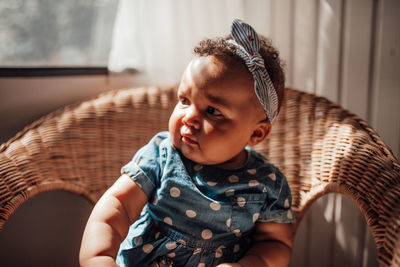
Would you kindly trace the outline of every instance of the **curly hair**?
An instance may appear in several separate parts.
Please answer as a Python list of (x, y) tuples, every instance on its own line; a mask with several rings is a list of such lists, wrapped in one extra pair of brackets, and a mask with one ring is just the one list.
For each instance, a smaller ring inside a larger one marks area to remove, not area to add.
[[(271, 45), (271, 40), (263, 36), (259, 35), (260, 43), (260, 53), (264, 61), (265, 67), (277, 92), (279, 107), (278, 112), (280, 108), (284, 97), (285, 80), (284, 65), (279, 56), (278, 50)], [(199, 43), (194, 49), (194, 54), (200, 56), (215, 56), (220, 58), (228, 66), (231, 64), (245, 64), (243, 60), (234, 52), (237, 48), (232, 44), (226, 41), (234, 39), (229, 35), (223, 38), (221, 37), (210, 39), (205, 39), (199, 42)]]

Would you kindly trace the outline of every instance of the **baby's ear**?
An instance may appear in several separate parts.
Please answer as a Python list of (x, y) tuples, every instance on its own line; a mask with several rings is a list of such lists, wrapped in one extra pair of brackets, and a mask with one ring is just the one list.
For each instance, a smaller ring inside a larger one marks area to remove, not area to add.
[(267, 121), (265, 120), (258, 123), (256, 128), (253, 132), (251, 136), (248, 144), (251, 146), (253, 146), (259, 143), (265, 139), (269, 134), (271, 129), (271, 124)]

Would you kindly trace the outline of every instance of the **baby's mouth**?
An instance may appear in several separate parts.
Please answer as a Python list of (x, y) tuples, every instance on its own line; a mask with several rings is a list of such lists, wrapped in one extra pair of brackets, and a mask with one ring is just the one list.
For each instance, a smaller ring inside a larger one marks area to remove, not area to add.
[(199, 143), (194, 139), (192, 135), (188, 134), (181, 134), (182, 138), (181, 138), (183, 142), (191, 145), (195, 145)]
[(185, 125), (183, 125), (180, 130), (180, 133), (182, 142), (183, 142), (190, 145), (196, 145), (198, 144), (198, 140), (197, 139), (193, 134), (192, 130), (188, 127)]

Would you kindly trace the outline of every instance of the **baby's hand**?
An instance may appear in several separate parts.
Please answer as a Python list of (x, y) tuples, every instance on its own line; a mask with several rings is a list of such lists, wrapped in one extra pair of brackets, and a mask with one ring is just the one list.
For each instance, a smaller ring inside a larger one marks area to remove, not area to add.
[(220, 264), (216, 267), (242, 267), (244, 266), (239, 263), (223, 263), (221, 264)]

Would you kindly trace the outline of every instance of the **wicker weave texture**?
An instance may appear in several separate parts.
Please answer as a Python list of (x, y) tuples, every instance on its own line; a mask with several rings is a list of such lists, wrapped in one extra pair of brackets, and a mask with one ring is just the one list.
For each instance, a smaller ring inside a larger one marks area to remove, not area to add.
[[(108, 92), (94, 99), (56, 111), (30, 125), (5, 144), (0, 147), (0, 230), (16, 208), (29, 198), (44, 191), (55, 190), (66, 190), (85, 196), (94, 203), (119, 175), (120, 167), (129, 160), (137, 150), (146, 143), (156, 132), (167, 129), (169, 116), (176, 102), (176, 88), (150, 87), (126, 89)], [(293, 203), (298, 225), (308, 208), (318, 197), (331, 192), (337, 192), (345, 195), (355, 202), (363, 214), (376, 242), (379, 262), (383, 266), (398, 266), (400, 259), (400, 165), (391, 152), (376, 133), (363, 120), (324, 98), (287, 88), (284, 104), (267, 140), (254, 148), (260, 152), (281, 169), (287, 177), (293, 194)]]

